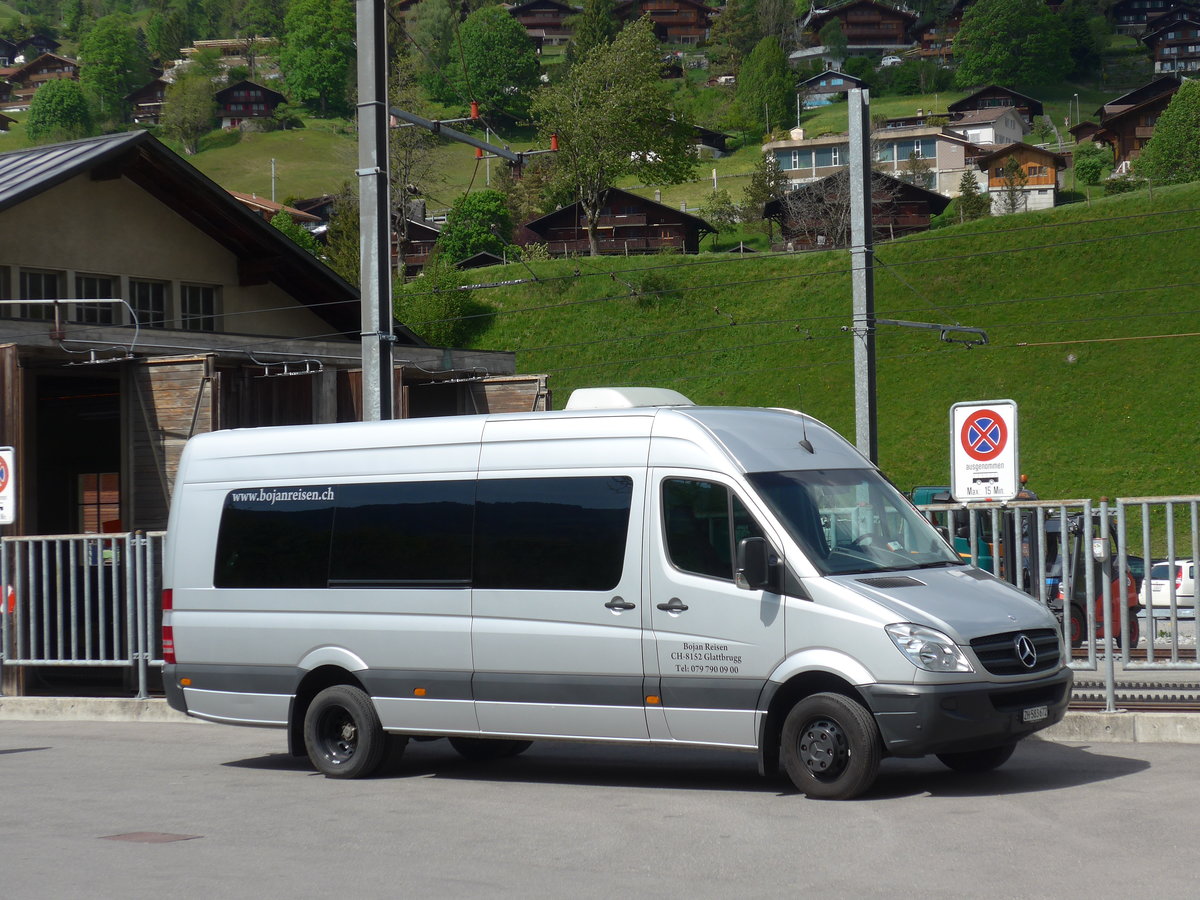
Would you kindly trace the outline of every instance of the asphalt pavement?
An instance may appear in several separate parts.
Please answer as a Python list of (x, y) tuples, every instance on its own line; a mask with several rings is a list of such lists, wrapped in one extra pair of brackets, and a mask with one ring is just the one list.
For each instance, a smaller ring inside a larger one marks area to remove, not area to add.
[(539, 742), (520, 758), (482, 765), (461, 760), (444, 741), (413, 744), (393, 772), (367, 781), (329, 781), (285, 753), (282, 732), (187, 722), (87, 722), (0, 720), (0, 896), (7, 898), (104, 898), (513, 897), (886, 897), (921, 896), (1005, 898), (1194, 897), (1192, 851), (1200, 820), (1195, 788), (1200, 745), (1025, 741), (1005, 767), (984, 777), (955, 774), (934, 760), (885, 760), (878, 782), (864, 798), (849, 802), (807, 801), (782, 781), (761, 779), (749, 754)]

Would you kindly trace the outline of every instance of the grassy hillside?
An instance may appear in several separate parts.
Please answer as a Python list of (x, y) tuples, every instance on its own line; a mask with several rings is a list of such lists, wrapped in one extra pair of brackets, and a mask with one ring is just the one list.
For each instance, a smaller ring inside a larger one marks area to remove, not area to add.
[[(948, 480), (948, 410), (955, 401), (1011, 398), (1019, 404), (1021, 465), (1043, 497), (1107, 497), (1196, 492), (1200, 420), (1192, 379), (1200, 343), (1200, 184), (1119, 197), (959, 226), (877, 247), (876, 298), (879, 317), (985, 328), (991, 343), (971, 349), (940, 342), (937, 332), (880, 325), (877, 339), (880, 462), (901, 487)], [(479, 314), (473, 346), (517, 350), (519, 371), (549, 373), (558, 405), (577, 386), (646, 384), (676, 388), (701, 403), (801, 407), (853, 437), (851, 294), (847, 251), (787, 255), (605, 258), (532, 263), (540, 282), (472, 292)], [(477, 283), (529, 277), (524, 266), (471, 272)]]

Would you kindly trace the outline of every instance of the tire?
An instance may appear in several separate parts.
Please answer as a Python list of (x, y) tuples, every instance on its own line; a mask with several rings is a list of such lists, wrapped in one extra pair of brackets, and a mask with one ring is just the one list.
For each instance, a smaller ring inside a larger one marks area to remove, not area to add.
[(366, 777), (376, 772), (387, 754), (389, 741), (381, 726), (378, 715), (369, 697), (360, 689), (346, 685), (337, 685), (322, 690), (312, 701), (305, 716), (304, 727), (305, 746), (310, 760), (316, 769), (328, 778), (357, 778)]
[(1084, 632), (1086, 628), (1086, 617), (1083, 611), (1078, 605), (1073, 604), (1069, 606), (1068, 623), (1068, 630), (1070, 646), (1075, 649), (1083, 645), (1084, 639)]
[[(1129, 618), (1129, 646), (1131, 649), (1136, 647), (1140, 640), (1140, 625), (1135, 613), (1131, 609), (1131, 614)], [(1114, 646), (1120, 648), (1122, 645), (1122, 637), (1118, 622), (1113, 624), (1117, 626), (1113, 637)]]
[(979, 750), (954, 753), (937, 754), (937, 758), (949, 768), (955, 771), (965, 773), (981, 773), (993, 770), (1004, 764), (1012, 755), (1015, 749), (1015, 743)]
[(532, 741), (451, 737), (449, 741), (451, 745), (460, 755), (469, 760), (476, 761), (487, 761), (514, 757), (525, 751), (532, 745)]
[(783, 724), (780, 753), (785, 770), (796, 787), (807, 796), (814, 799), (852, 799), (868, 789), (876, 778), (882, 754), (880, 737), (873, 715), (859, 703), (840, 694), (818, 693), (801, 700), (790, 710)]

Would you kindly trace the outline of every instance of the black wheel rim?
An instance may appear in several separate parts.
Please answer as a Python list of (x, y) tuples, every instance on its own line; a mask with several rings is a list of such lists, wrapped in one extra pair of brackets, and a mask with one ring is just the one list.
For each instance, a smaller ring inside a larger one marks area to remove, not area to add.
[(825, 781), (836, 779), (844, 772), (849, 762), (850, 752), (848, 739), (842, 727), (833, 719), (824, 717), (811, 720), (806, 724), (799, 737), (799, 755), (809, 773), (820, 780)]
[(344, 708), (334, 708), (324, 712), (321, 716), (318, 725), (318, 737), (322, 754), (332, 765), (340, 765), (350, 760), (356, 752), (358, 741), (358, 727), (356, 721)]

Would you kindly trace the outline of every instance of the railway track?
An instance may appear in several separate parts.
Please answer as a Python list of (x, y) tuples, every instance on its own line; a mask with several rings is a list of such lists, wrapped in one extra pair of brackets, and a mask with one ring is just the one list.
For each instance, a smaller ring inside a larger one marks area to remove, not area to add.
[[(1160, 681), (1121, 679), (1115, 683), (1115, 704), (1120, 709), (1139, 712), (1200, 712), (1200, 680), (1190, 681)], [(1104, 680), (1085, 677), (1088, 673), (1077, 673), (1070, 706), (1074, 710), (1103, 710), (1106, 705)]]

